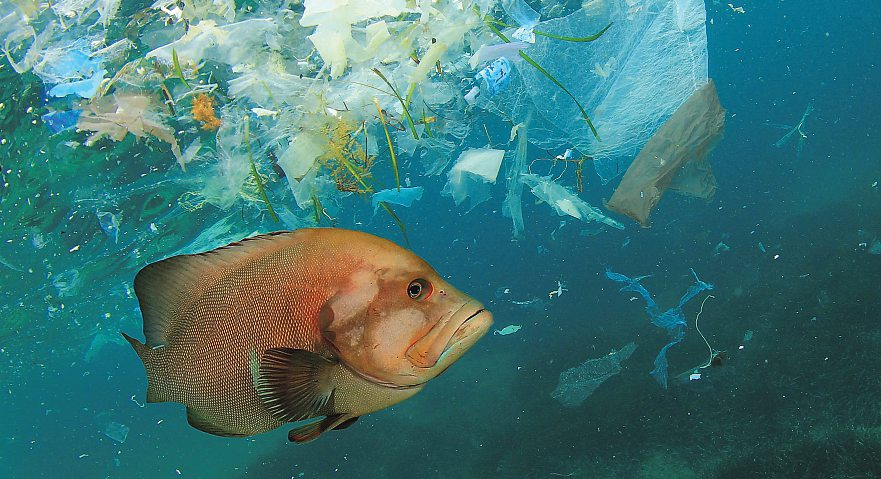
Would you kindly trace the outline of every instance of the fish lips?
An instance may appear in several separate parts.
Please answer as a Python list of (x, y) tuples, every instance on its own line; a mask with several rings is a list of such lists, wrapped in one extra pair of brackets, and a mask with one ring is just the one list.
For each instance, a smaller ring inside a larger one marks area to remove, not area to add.
[(431, 377), (441, 372), (454, 362), (490, 329), (493, 319), (492, 313), (483, 308), (483, 304), (471, 301), (464, 304), (450, 315), (443, 318), (422, 338), (411, 346), (406, 353), (407, 357), (413, 365), (420, 369), (437, 371)]

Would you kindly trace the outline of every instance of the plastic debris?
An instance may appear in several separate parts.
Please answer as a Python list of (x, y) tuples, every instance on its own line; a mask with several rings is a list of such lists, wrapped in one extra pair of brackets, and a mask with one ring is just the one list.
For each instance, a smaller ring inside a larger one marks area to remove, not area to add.
[(661, 312), (651, 295), (639, 282), (646, 277), (630, 278), (622, 274), (607, 270), (605, 274), (608, 279), (626, 284), (619, 292), (634, 292), (640, 295), (646, 302), (646, 311), (650, 317), (652, 324), (667, 331), (669, 342), (660, 350), (654, 362), (654, 368), (650, 373), (665, 390), (668, 385), (668, 365), (666, 355), (667, 351), (684, 339), (687, 326), (684, 313), (682, 309), (684, 305), (702, 291), (712, 290), (714, 286), (699, 279), (693, 268), (691, 271), (694, 276), (695, 282), (680, 299), (678, 305), (665, 311)]
[(571, 408), (577, 407), (595, 391), (606, 380), (622, 371), (621, 363), (629, 358), (637, 347), (635, 343), (631, 342), (619, 349), (599, 358), (589, 359), (580, 365), (562, 372), (557, 386), (551, 394), (553, 398), (557, 399), (563, 406)]
[(121, 444), (125, 442), (129, 433), (130, 429), (129, 427), (123, 424), (116, 422), (111, 422), (104, 428), (104, 434), (108, 437), (116, 442)]
[(521, 123), (514, 126), (511, 131), (510, 140), (512, 142), (516, 136), (517, 142), (513, 159), (508, 170), (507, 179), (507, 192), (502, 207), (502, 211), (504, 216), (511, 218), (513, 225), (513, 238), (519, 238), (523, 235), (524, 225), (521, 200), (522, 196), (523, 183), (520, 179), (521, 175), (525, 174), (528, 166), (526, 160), (528, 145), (528, 139), (527, 126)]
[(881, 241), (880, 241), (876, 239), (872, 241), (867, 250), (869, 254), (877, 255), (881, 255)]
[(399, 189), (393, 188), (379, 191), (373, 194), (372, 199), (372, 204), (375, 212), (380, 206), (380, 202), (410, 207), (416, 201), (422, 198), (424, 187), (403, 187)]
[(82, 112), (81, 110), (70, 110), (68, 111), (54, 111), (41, 115), (41, 119), (52, 133), (57, 133), (75, 127)]
[(518, 325), (509, 325), (499, 330), (499, 328), (493, 332), (493, 335), (507, 335), (515, 333), (522, 329), (522, 326)]
[(781, 148), (787, 144), (796, 133), (798, 133), (796, 144), (796, 157), (798, 160), (801, 156), (805, 140), (809, 137), (803, 130), (804, 125), (808, 117), (813, 111), (813, 101), (808, 103), (808, 104), (799, 122), (795, 126), (791, 127), (784, 125), (774, 125), (783, 128), (790, 128), (790, 131), (773, 144), (776, 148)]
[(522, 182), (531, 188), (532, 193), (540, 200), (548, 204), (561, 216), (568, 215), (585, 222), (596, 221), (618, 229), (625, 228), (621, 223), (601, 213), (598, 209), (594, 208), (563, 186), (556, 183), (552, 179), (538, 176), (534, 174), (525, 174), (520, 176)]
[(648, 217), (668, 188), (679, 193), (709, 200), (715, 195), (716, 183), (707, 156), (721, 138), (725, 112), (720, 104), (714, 83), (710, 81), (702, 88), (694, 93), (653, 135), (630, 166), (606, 206), (611, 210), (628, 216), (644, 227), (649, 226)]
[(510, 82), (510, 75), (513, 67), (509, 59), (503, 56), (498, 58), (477, 73), (474, 77), (478, 84), (486, 90), (490, 96), (494, 96), (507, 87)]
[(557, 281), (557, 289), (553, 290), (548, 293), (549, 299), (554, 297), (555, 296), (559, 297), (562, 296), (563, 292), (568, 291), (565, 284), (560, 281)]
[[(472, 55), (469, 61), (470, 68), (475, 68), (484, 62), (491, 61), (502, 58), (514, 58), (518, 57), (518, 52), (528, 47), (529, 43), (522, 42), (512, 42), (493, 45), (483, 45)], [(504, 81), (510, 81), (506, 77)]]
[(163, 123), (160, 115), (155, 111), (149, 97), (135, 94), (121, 95), (100, 98), (90, 104), (77, 121), (77, 128), (94, 132), (86, 141), (86, 145), (91, 145), (105, 135), (115, 141), (120, 141), (129, 133), (141, 138), (150, 136), (170, 144), (173, 153), (183, 168), (183, 158), (177, 141), (174, 135), (174, 130)]
[(448, 173), (448, 181), (443, 190), (443, 194), (452, 197), (457, 206), (470, 197), (470, 204), (467, 209), (469, 211), (479, 204), (490, 198), (490, 185), (495, 183), (504, 155), (504, 150), (484, 148), (482, 149), (471, 149), (463, 151), (455, 164)]
[(119, 219), (117, 215), (106, 211), (100, 211), (96, 213), (100, 226), (104, 233), (116, 243), (119, 241)]
[[(555, 88), (544, 74), (533, 68), (518, 68), (515, 85), (523, 87), (511, 88), (491, 99), (488, 110), (506, 112), (513, 122), (520, 122), (532, 114), (530, 141), (542, 149), (574, 148), (592, 154), (594, 167), (604, 183), (621, 174), (651, 136), (693, 92), (706, 84), (708, 78), (706, 12), (703, 0), (684, 0), (673, 2), (665, 0), (606, 0), (599, 2), (583, 2), (582, 8), (568, 15), (549, 19), (534, 25), (534, 31), (548, 32), (558, 36), (578, 37), (597, 32), (611, 23), (612, 27), (597, 42), (570, 42), (537, 35), (528, 51), (531, 58), (544, 67), (582, 103), (585, 110), (594, 114), (593, 122), (600, 138), (593, 135), (576, 104), (561, 95), (554, 95)], [(598, 76), (593, 70), (596, 64), (605, 66), (608, 62), (610, 66), (607, 77)], [(610, 60), (618, 59), (612, 69)]]

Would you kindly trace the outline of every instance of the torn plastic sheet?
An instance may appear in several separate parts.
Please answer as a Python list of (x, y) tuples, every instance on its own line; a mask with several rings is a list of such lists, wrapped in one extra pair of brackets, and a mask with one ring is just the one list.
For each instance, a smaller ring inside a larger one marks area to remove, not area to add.
[(625, 228), (622, 224), (600, 212), (563, 186), (558, 184), (551, 179), (532, 174), (524, 174), (519, 177), (523, 183), (530, 187), (532, 192), (536, 197), (550, 206), (561, 216), (570, 216), (585, 222), (596, 221), (620, 229)]
[(373, 194), (372, 199), (372, 204), (375, 213), (380, 206), (380, 202), (410, 207), (416, 201), (422, 198), (424, 187), (403, 187), (399, 189), (393, 188), (379, 191)]
[(67, 111), (51, 111), (45, 114), (41, 115), (41, 119), (47, 127), (52, 133), (57, 133), (75, 127), (78, 120), (82, 112), (81, 110), (71, 110)]
[(524, 223), (522, 211), (522, 195), (523, 183), (520, 177), (527, 172), (527, 166), (526, 159), (528, 147), (528, 130), (525, 124), (521, 123), (514, 126), (511, 131), (511, 136), (509, 141), (513, 141), (516, 135), (517, 141), (517, 145), (514, 153), (513, 160), (508, 170), (507, 179), (507, 192), (502, 207), (502, 212), (504, 216), (511, 218), (513, 225), (513, 238), (520, 238), (524, 230)]
[(352, 36), (352, 25), (374, 18), (387, 17), (396, 17), (401, 14), (406, 6), (404, 0), (307, 0), (303, 3), (305, 8), (299, 24), (305, 27), (316, 27), (314, 33), (307, 37), (313, 44), (324, 61), (330, 68), (331, 77), (338, 78), (345, 72), (350, 56), (367, 57), (375, 53), (383, 42), (390, 37), (385, 22), (374, 22), (366, 28), (367, 45), (363, 46), (359, 45)]
[(448, 173), (448, 180), (441, 194), (452, 197), (457, 206), (470, 197), (469, 211), (479, 204), (489, 199), (490, 195), (490, 185), (495, 183), (504, 155), (504, 150), (485, 148), (465, 150), (461, 153), (456, 163)]
[(612, 351), (607, 355), (599, 358), (589, 359), (580, 365), (564, 371), (560, 374), (558, 385), (550, 395), (559, 401), (563, 406), (571, 408), (577, 407), (595, 391), (606, 380), (622, 371), (621, 363), (629, 358), (637, 347), (635, 343), (631, 342), (616, 351)]
[(677, 306), (669, 309), (661, 313), (656, 303), (649, 292), (639, 283), (645, 276), (633, 278), (607, 269), (605, 274), (608, 279), (625, 284), (619, 292), (633, 292), (639, 294), (646, 302), (646, 311), (650, 317), (653, 325), (665, 329), (668, 335), (669, 341), (659, 352), (654, 362), (654, 368), (650, 373), (665, 390), (668, 386), (668, 365), (666, 354), (669, 349), (679, 343), (684, 339), (687, 326), (685, 315), (682, 309), (685, 304), (703, 291), (712, 290), (714, 285), (701, 281), (693, 269), (691, 270), (696, 282), (690, 286), (680, 299)]
[[(519, 123), (531, 114), (530, 142), (544, 149), (573, 148), (591, 155), (596, 171), (604, 183), (621, 174), (649, 138), (695, 90), (706, 84), (708, 77), (704, 0), (606, 0), (602, 2), (586, 2), (582, 8), (569, 15), (540, 22), (534, 29), (557, 35), (578, 37), (597, 33), (612, 22), (613, 26), (594, 42), (569, 42), (539, 35), (528, 51), (530, 57), (541, 65), (576, 97), (590, 115), (600, 137), (594, 137), (577, 106), (565, 95), (557, 94), (559, 88), (535, 68), (519, 68), (511, 88), (492, 98), (486, 108)], [(605, 78), (592, 71), (596, 65), (608, 65), (613, 57), (617, 59)]]

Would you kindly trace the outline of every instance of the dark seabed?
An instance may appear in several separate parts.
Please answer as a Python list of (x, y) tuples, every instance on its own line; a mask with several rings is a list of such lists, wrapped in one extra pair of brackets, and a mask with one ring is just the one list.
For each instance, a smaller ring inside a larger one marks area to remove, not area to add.
[[(649, 478), (881, 478), (881, 134), (878, 129), (881, 106), (881, 5), (867, 1), (746, 1), (733, 5), (713, 0), (705, 3), (709, 72), (726, 113), (724, 137), (709, 155), (719, 189), (711, 202), (666, 193), (646, 228), (603, 207), (620, 180), (603, 183), (586, 163), (582, 198), (625, 226), (621, 230), (559, 215), (523, 188), (523, 237), (512, 241), (511, 220), (501, 213), (515, 140), (507, 143), (513, 122), (486, 109), (467, 109), (456, 90), (459, 117), (442, 111), (435, 125), (438, 136), (461, 123), (469, 129), (444, 156), (488, 145), (508, 151), (489, 200), (468, 211), (441, 194), (448, 174), (431, 175), (411, 144), (405, 119), (393, 132), (403, 180), (426, 189), (412, 207), (393, 206), (413, 251), (494, 313), (493, 331), (519, 324), (515, 334), (490, 334), (415, 397), (303, 446), (287, 442), (288, 426), (247, 439), (214, 437), (189, 427), (180, 403), (145, 404), (144, 368), (119, 333), (141, 336), (142, 322), (131, 282), (140, 267), (171, 255), (204, 251), (256, 233), (331, 223), (311, 206), (299, 209), (273, 149), (291, 132), (269, 124), (277, 116), (252, 114), (254, 157), (263, 179), (250, 175), (242, 135), (216, 138), (187, 115), (193, 99), (177, 98), (179, 112), (167, 112), (158, 83), (180, 96), (183, 85), (171, 65), (160, 82), (126, 83), (128, 89), (150, 96), (183, 150), (197, 137), (206, 145), (183, 172), (166, 140), (151, 135), (85, 143), (90, 133), (71, 128), (53, 134), (42, 117), (51, 110), (72, 110), (86, 99), (50, 97), (51, 84), (30, 70), (18, 73), (9, 60), (24, 58), (27, 45), (0, 60), (0, 366), (0, 477), (31, 478)], [(688, 326), (683, 341), (669, 350), (669, 388), (663, 389), (649, 373), (668, 336), (648, 320), (643, 299), (605, 276), (607, 269), (641, 279), (662, 310), (672, 307), (695, 280), (691, 268), (715, 289), (701, 293), (683, 307)], [(564, 371), (632, 343), (637, 347), (620, 369), (577, 407), (565, 407), (551, 395)], [(107, 43), (126, 37), (135, 41), (124, 61), (144, 57), (153, 45), (164, 45), (181, 36), (183, 26), (163, 41), (160, 14), (139, 18), (152, 2), (125, 2), (106, 28)], [(381, 208), (375, 215), (368, 194), (321, 200), (338, 226), (370, 232), (403, 244), (401, 229)], [(221, 87), (214, 94), (219, 118), (257, 106), (223, 91), (241, 70), (207, 61), (202, 72), (183, 67), (193, 85), (215, 70)], [(216, 204), (201, 196), (223, 155), (241, 162), (241, 181)], [(372, 103), (370, 153), (376, 153), (375, 185), (395, 186), (388, 147)], [(233, 16), (213, 15), (219, 25), (248, 18), (248, 10), (304, 12), (300, 2), (238, 2)], [(0, 6), (0, 36), (19, 43), (11, 25), (32, 1)], [(573, 13), (582, 2), (527, 1), (535, 8)], [(810, 103), (814, 108), (789, 143), (774, 145), (801, 117)], [(46, 3), (32, 16), (35, 32), (50, 28)], [(559, 183), (575, 192), (576, 175), (555, 165)], [(563, 153), (530, 144), (526, 161)], [(272, 220), (257, 186), (263, 185), (282, 221)], [(725, 351), (721, 364), (699, 369), (717, 351)], [(105, 78), (112, 78), (124, 62), (107, 61)], [(549, 99), (572, 105), (548, 82)], [(296, 45), (291, 57), (321, 57)], [(383, 108), (392, 109), (399, 101), (383, 92)], [(421, 133), (429, 110), (414, 113)], [(703, 301), (700, 326), (708, 345), (693, 326)], [(378, 81), (369, 69), (355, 81)]]

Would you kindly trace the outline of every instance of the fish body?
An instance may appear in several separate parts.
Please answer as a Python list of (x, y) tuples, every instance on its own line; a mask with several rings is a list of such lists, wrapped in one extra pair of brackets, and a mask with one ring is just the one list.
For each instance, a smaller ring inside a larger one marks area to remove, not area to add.
[(327, 430), (345, 428), (362, 415), (391, 406), (416, 394), (427, 382), (451, 365), (489, 329), (493, 317), (483, 306), (447, 283), (420, 257), (388, 241), (365, 233), (333, 228), (315, 228), (258, 236), (201, 254), (176, 256), (148, 265), (135, 277), (135, 289), (144, 319), (145, 344), (126, 336), (144, 363), (148, 377), (147, 402), (175, 401), (186, 405), (189, 424), (204, 431), (221, 436), (247, 436), (272, 430), (288, 422), (322, 418), (292, 430), (288, 437), (295, 442), (308, 442)]

